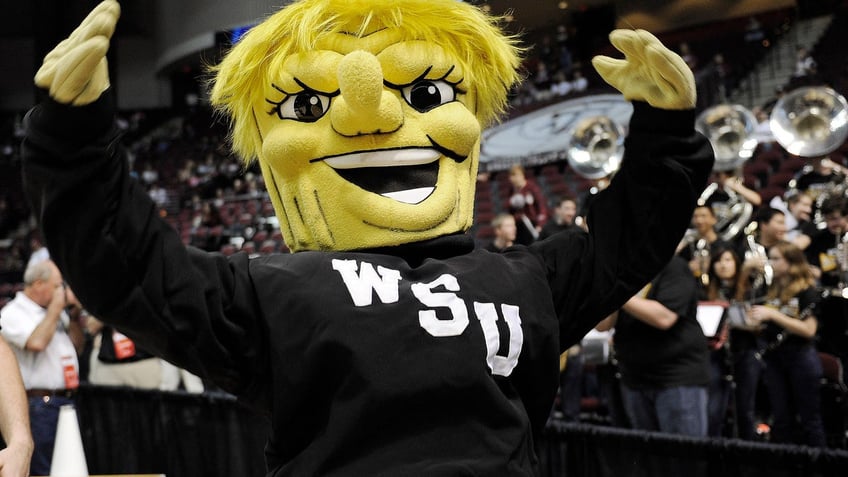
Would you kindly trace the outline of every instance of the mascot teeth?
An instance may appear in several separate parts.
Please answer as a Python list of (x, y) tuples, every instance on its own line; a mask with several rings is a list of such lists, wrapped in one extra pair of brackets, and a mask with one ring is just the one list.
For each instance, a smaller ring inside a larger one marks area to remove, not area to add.
[(430, 148), (410, 148), (404, 149), (358, 152), (324, 159), (341, 177), (365, 190), (402, 203), (415, 205), (421, 203), (433, 193), (438, 177), (440, 153)]
[(347, 169), (365, 167), (381, 167), (408, 166), (426, 164), (436, 160), (440, 157), (439, 153), (432, 149), (398, 149), (400, 150), (370, 151), (348, 154), (331, 158), (324, 159), (327, 164), (335, 169)]
[(393, 199), (397, 201), (409, 204), (418, 204), (427, 198), (435, 189), (434, 187), (423, 187), (419, 188), (392, 192), (381, 194), (382, 196)]

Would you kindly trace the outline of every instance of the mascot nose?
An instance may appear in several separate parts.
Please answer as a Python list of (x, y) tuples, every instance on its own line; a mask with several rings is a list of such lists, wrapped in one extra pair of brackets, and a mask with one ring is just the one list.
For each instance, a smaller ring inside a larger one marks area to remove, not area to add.
[(400, 128), (403, 122), (403, 113), (398, 97), (388, 91), (384, 90), (381, 64), (374, 55), (364, 51), (354, 51), (345, 56), (338, 65), (338, 74), (340, 97), (332, 111), (332, 123), (336, 131), (346, 136), (392, 132)]

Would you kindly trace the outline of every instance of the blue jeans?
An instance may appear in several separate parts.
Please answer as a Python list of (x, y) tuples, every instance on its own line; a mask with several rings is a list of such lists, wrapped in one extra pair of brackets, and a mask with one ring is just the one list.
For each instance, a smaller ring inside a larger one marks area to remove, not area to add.
[(634, 389), (622, 383), (621, 388), (623, 404), (631, 425), (635, 429), (664, 432), (697, 437), (707, 436), (708, 425), (707, 410), (707, 388), (703, 386), (680, 386), (665, 388), (656, 388)]
[(49, 398), (35, 397), (28, 398), (31, 430), (34, 443), (34, 448), (30, 469), (31, 475), (49, 475), (53, 453), (59, 412), (62, 405), (73, 404), (73, 400), (63, 397), (54, 396)]
[[(820, 359), (815, 348), (811, 346), (784, 346), (770, 352), (765, 357), (766, 365), (765, 378), (774, 421), (771, 431), (772, 442), (785, 443), (801, 443), (813, 446), (825, 447), (826, 441), (821, 412), (820, 382), (823, 373)], [(799, 426), (796, 416), (800, 418), (801, 441), (795, 436)]]

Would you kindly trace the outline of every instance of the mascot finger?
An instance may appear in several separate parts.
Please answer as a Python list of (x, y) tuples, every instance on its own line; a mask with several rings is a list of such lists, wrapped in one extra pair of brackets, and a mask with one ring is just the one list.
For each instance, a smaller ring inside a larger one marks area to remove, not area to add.
[(102, 58), (100, 62), (96, 67), (92, 80), (87, 83), (83, 91), (73, 100), (73, 104), (77, 106), (89, 104), (97, 100), (105, 90), (109, 88), (108, 65), (106, 58)]
[(671, 109), (688, 109), (694, 107), (696, 102), (696, 90), (694, 76), (691, 70), (679, 56), (661, 45), (659, 47), (652, 45), (646, 53), (655, 82), (661, 90), (667, 91), (669, 103), (667, 107)]
[(96, 6), (70, 35), (69, 39), (85, 38), (101, 34), (110, 37), (114, 31), (120, 12), (120, 6), (117, 1), (111, 0), (105, 0)]
[(632, 30), (618, 29), (610, 33), (609, 37), (610, 41), (615, 48), (624, 54), (627, 61), (636, 65), (644, 62), (644, 40), (637, 32)]
[(619, 81), (621, 76), (621, 72), (627, 67), (628, 63), (626, 60), (616, 59), (606, 56), (596, 56), (591, 61), (593, 66), (598, 73), (606, 82), (620, 91)]
[(55, 74), (60, 64), (64, 64), (69, 55), (75, 56), (72, 51), (92, 38), (101, 37), (108, 41), (114, 33), (120, 13), (120, 5), (113, 0), (106, 0), (93, 9), (69, 37), (62, 41), (45, 56), (41, 66), (36, 73), (34, 80), (36, 85), (45, 89), (54, 90)]
[(67, 56), (57, 63), (53, 80), (50, 86), (50, 96), (60, 103), (70, 103), (79, 96), (93, 78), (95, 69), (100, 61), (104, 58), (109, 46), (108, 40), (102, 36), (88, 40), (83, 44), (70, 51)]

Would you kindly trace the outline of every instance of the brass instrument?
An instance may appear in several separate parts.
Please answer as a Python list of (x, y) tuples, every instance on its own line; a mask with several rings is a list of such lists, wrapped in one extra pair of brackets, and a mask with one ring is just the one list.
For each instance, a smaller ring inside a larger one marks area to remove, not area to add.
[[(749, 110), (740, 105), (720, 104), (707, 109), (700, 114), (696, 120), (695, 128), (707, 137), (713, 148), (715, 156), (714, 172), (738, 172), (746, 161), (751, 158), (758, 142), (753, 133), (757, 123), (755, 115)], [(753, 211), (753, 206), (733, 190), (725, 189), (730, 200), (721, 207), (713, 207), (717, 220), (716, 231), (722, 240), (730, 241), (736, 237), (750, 221)], [(719, 189), (719, 183), (713, 182), (707, 186), (697, 202), (703, 205)]]
[(758, 268), (752, 284), (752, 291), (756, 292), (762, 285), (770, 286), (773, 280), (774, 272), (768, 260), (768, 256), (765, 247), (755, 241), (755, 236), (758, 226), (758, 222), (751, 222), (744, 230), (746, 242), (746, 249), (744, 255), (744, 261), (755, 260), (763, 264), (761, 270)]
[(698, 260), (699, 273), (699, 278), (702, 286), (707, 287), (710, 281), (709, 274), (710, 260), (711, 258), (709, 245), (705, 239), (701, 238), (695, 243), (694, 248), (693, 257)]
[(608, 116), (599, 115), (583, 118), (576, 122), (569, 132), (571, 140), (567, 153), (568, 162), (575, 172), (588, 179), (600, 179), (612, 175), (619, 169), (623, 153), (623, 146), (626, 133), (623, 127), (617, 122)]
[(707, 137), (713, 148), (715, 155), (714, 171), (735, 171), (746, 161), (751, 158), (758, 142), (754, 135), (754, 131), (757, 124), (756, 118), (752, 112), (740, 105), (720, 104), (707, 109), (700, 114), (696, 120), (696, 129)]
[[(848, 136), (848, 101), (841, 95), (829, 87), (817, 86), (799, 88), (784, 95), (775, 105), (770, 117), (769, 124), (776, 141), (789, 153), (806, 158), (822, 158), (823, 163), (830, 160), (826, 156), (840, 147)], [(815, 191), (813, 195), (814, 203), (814, 222), (820, 230), (824, 228), (824, 219), (821, 215), (820, 209), (825, 200), (830, 197), (848, 195), (848, 182), (843, 178)], [(807, 164), (801, 174), (812, 172), (814, 166)], [(789, 182), (789, 189), (796, 189), (796, 179)]]
[(784, 95), (775, 105), (770, 116), (769, 124), (776, 141), (788, 152), (797, 156), (810, 158), (824, 156), (839, 148), (848, 136), (848, 101), (841, 95), (829, 87), (817, 86), (799, 88)]

